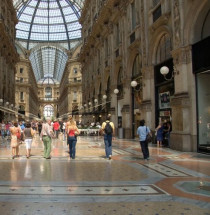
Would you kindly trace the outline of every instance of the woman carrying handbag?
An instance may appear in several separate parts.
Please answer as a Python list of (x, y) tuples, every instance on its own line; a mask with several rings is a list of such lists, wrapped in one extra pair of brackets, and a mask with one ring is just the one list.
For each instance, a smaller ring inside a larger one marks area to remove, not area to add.
[(14, 127), (10, 127), (11, 139), (12, 155), (12, 159), (16, 158), (14, 157), (19, 157), (19, 147), (21, 135), (21, 131), (20, 127), (19, 127), (17, 122), (14, 122)]
[(35, 135), (36, 131), (31, 128), (31, 123), (27, 122), (26, 124), (26, 128), (23, 130), (24, 140), (25, 138), (26, 150), (26, 156), (28, 159), (31, 155), (31, 147), (34, 135)]

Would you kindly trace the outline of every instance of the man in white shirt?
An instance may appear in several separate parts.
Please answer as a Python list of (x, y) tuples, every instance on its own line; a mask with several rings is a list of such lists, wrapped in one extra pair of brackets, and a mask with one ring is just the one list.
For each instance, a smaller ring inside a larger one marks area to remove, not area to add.
[(54, 135), (51, 124), (51, 120), (49, 119), (47, 119), (46, 122), (43, 123), (41, 134), (41, 139), (43, 140), (44, 146), (44, 158), (49, 159), (51, 159), (50, 152), (51, 154), (51, 148), (52, 138), (54, 138)]

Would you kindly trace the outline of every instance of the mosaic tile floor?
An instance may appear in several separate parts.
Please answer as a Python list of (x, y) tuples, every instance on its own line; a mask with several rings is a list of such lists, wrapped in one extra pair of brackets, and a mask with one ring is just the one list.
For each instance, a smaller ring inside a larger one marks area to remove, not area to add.
[(0, 140), (0, 215), (64, 215), (68, 214), (73, 215), (138, 215), (142, 214), (151, 215), (210, 215), (210, 157), (206, 155), (174, 151), (167, 148), (156, 148), (155, 144), (149, 147), (151, 158), (149, 161), (144, 161), (138, 141), (132, 140), (123, 140), (117, 139), (113, 141), (113, 153), (112, 160), (106, 160), (103, 139), (102, 137), (78, 137), (76, 156), (76, 160), (70, 160), (66, 143), (60, 139), (53, 140), (52, 147), (52, 160), (47, 160), (43, 158), (43, 147), (42, 143), (37, 135), (32, 144), (32, 156), (28, 159), (26, 158), (25, 146), (24, 142), (20, 147), (20, 157), (12, 159), (11, 155), (10, 140)]

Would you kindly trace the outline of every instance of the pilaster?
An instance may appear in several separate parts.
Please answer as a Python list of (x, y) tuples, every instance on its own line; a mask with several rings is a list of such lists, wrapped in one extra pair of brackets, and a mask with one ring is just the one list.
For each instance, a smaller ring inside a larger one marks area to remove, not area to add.
[(171, 143), (172, 141), (171, 148), (182, 151), (192, 151), (196, 150), (196, 138), (193, 134), (194, 127), (196, 126), (192, 113), (196, 113), (195, 100), (192, 95), (195, 95), (195, 86), (193, 83), (195, 82), (194, 77), (192, 70), (192, 65), (191, 46), (187, 46), (185, 47), (181, 47), (177, 49), (172, 51), (172, 53), (174, 64), (174, 76), (175, 92), (174, 96), (171, 101), (172, 115), (172, 126), (173, 130), (171, 136)]

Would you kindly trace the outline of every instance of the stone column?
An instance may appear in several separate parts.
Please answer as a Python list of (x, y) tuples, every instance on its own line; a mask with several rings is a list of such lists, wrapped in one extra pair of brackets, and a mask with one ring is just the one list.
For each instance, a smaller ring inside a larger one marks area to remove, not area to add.
[(142, 116), (141, 118), (145, 120), (146, 124), (151, 128), (155, 123), (155, 109), (154, 105), (152, 106), (155, 102), (154, 100), (155, 98), (154, 90), (155, 92), (154, 85), (154, 67), (152, 66), (147, 66), (142, 68), (143, 78), (143, 99), (140, 105), (141, 116)]
[(111, 116), (111, 121), (114, 123), (116, 130), (115, 134), (117, 135), (117, 130), (118, 126), (117, 122), (118, 124), (118, 106), (117, 106), (118, 104), (117, 95), (113, 93), (111, 95), (111, 108), (110, 112)]
[(125, 138), (132, 138), (132, 116), (131, 101), (132, 103), (131, 95), (131, 91), (130, 82), (127, 81), (124, 85), (124, 104), (121, 111), (122, 113), (122, 127), (124, 128), (124, 132)]
[(197, 147), (196, 146), (196, 101), (195, 94), (196, 96), (195, 84), (195, 80), (192, 68), (191, 45), (186, 47), (182, 47), (172, 51), (172, 53), (174, 64), (174, 76), (175, 92), (174, 97), (171, 101), (172, 113), (172, 128), (173, 130), (171, 134), (171, 148), (182, 151), (195, 151)]

